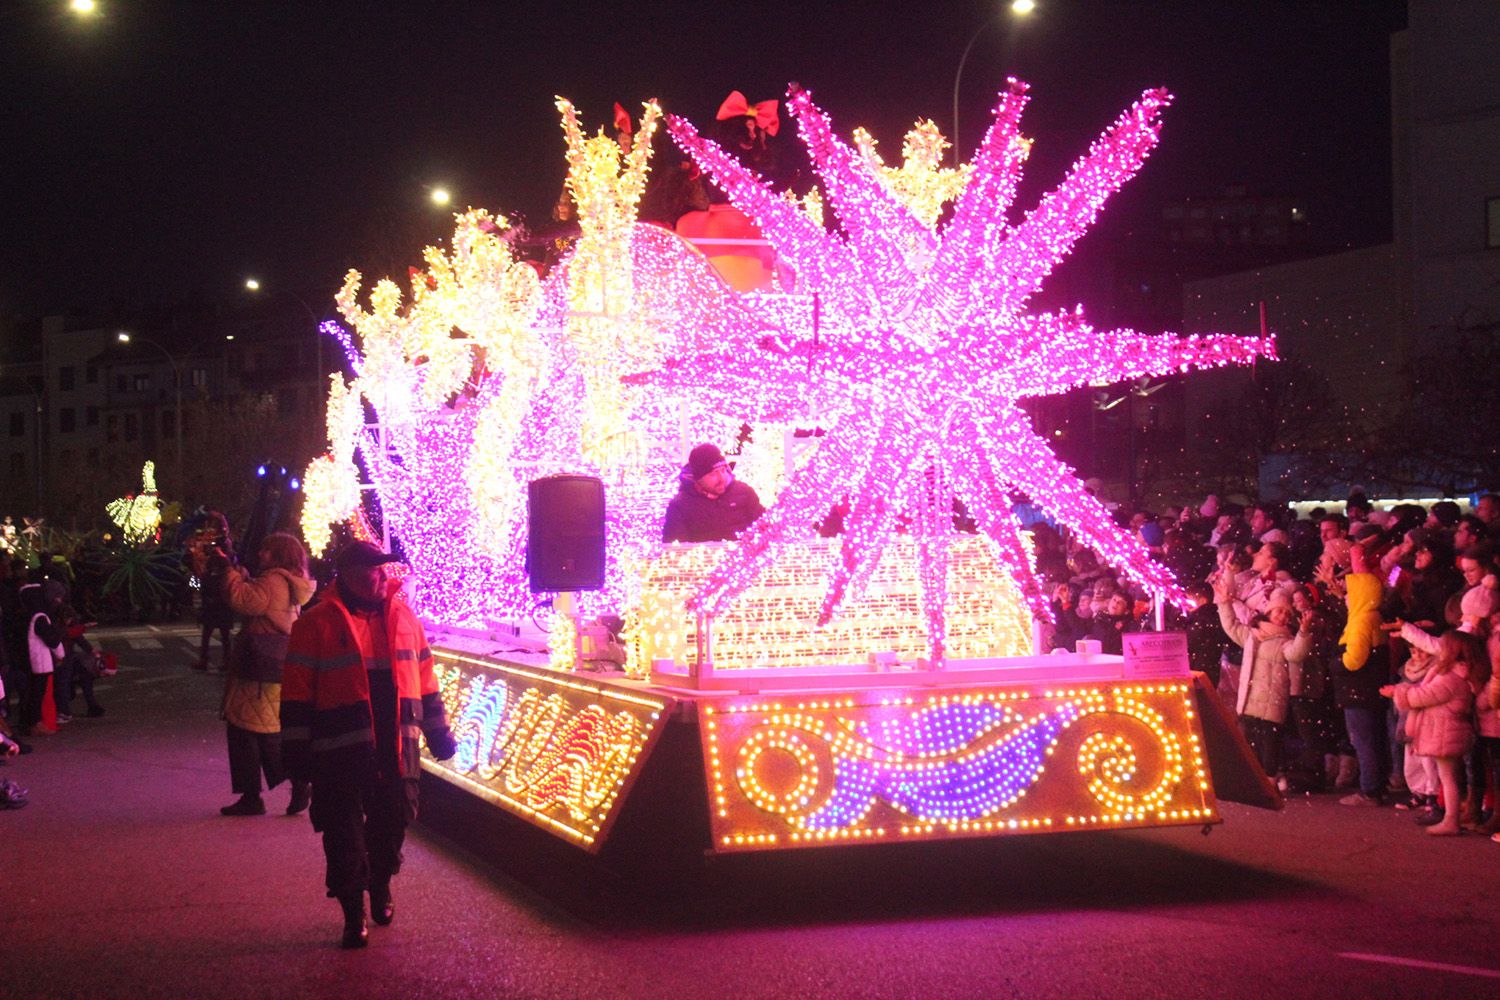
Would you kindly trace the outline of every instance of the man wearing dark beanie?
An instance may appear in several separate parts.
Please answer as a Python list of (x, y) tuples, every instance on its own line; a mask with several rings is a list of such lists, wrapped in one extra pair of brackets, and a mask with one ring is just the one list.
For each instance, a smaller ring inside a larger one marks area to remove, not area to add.
[(283, 761), (291, 777), (312, 782), (311, 821), (323, 837), (328, 895), (339, 900), (344, 914), (343, 948), (363, 947), (367, 940), (365, 892), (377, 924), (390, 924), (394, 910), (389, 881), (399, 869), (406, 825), (416, 815), (420, 731), (435, 759), (449, 759), (456, 750), (434, 674), (432, 656), (421, 622), (399, 597), (399, 583), (386, 578), (385, 565), (398, 559), (369, 543), (356, 541), (346, 546), (336, 558), (337, 581), (293, 627), (284, 664), (281, 711)]
[(731, 468), (717, 446), (706, 442), (694, 448), (680, 474), (679, 491), (668, 505), (663, 524), (663, 542), (705, 542), (731, 540), (760, 516), (764, 509), (753, 488), (735, 479)]

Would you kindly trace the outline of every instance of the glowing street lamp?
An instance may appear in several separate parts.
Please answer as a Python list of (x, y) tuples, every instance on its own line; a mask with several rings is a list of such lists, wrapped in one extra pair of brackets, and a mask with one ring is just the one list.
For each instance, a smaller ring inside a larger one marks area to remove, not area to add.
[(74, 14), (85, 17), (94, 15), (98, 13), (98, 7), (95, 0), (70, 0), (69, 9)]
[(440, 187), (434, 187), (430, 193), (430, 198), (433, 204), (440, 207), (449, 205), (451, 198), (450, 192), (446, 188)]
[(137, 339), (159, 351), (168, 361), (173, 371), (174, 393), (174, 420), (176, 463), (176, 472), (179, 478), (180, 489), (183, 469), (182, 406), (182, 382), (180, 369), (176, 359), (161, 345), (155, 341), (145, 337), (135, 338), (127, 331), (121, 330), (116, 333), (117, 342), (128, 345)]
[[(295, 300), (304, 310), (312, 321), (315, 350), (314, 398), (322, 400), (324, 395), (318, 391), (324, 377), (321, 331), (322, 318), (313, 309), (306, 300), (296, 293), (285, 289), (272, 288), (270, 294), (283, 294)], [(252, 276), (245, 278), (243, 286), (247, 291), (259, 294), (263, 288), (259, 279)], [(235, 338), (231, 335), (225, 339), (231, 341)]]
[[(953, 94), (953, 119), (952, 148), (955, 166), (962, 162), (959, 131), (959, 99), (962, 74), (968, 57), (979, 37), (994, 23), (994, 19), (986, 19), (975, 31), (964, 48), (956, 70)], [(1035, 0), (1012, 0), (1008, 7), (1014, 20), (1022, 19), (1033, 13), (1036, 8)]]

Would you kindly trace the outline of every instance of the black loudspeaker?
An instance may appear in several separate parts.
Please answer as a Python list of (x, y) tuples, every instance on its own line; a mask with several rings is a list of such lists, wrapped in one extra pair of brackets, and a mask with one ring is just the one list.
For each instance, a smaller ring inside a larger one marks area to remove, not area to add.
[(605, 501), (602, 481), (594, 476), (559, 475), (531, 481), (528, 485), (528, 541), (526, 562), (531, 591), (536, 592), (597, 590), (603, 588), (605, 573)]

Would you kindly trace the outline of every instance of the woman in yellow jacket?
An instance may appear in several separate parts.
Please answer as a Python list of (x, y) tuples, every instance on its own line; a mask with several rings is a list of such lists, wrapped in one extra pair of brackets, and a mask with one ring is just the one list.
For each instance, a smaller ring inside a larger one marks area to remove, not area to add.
[[(261, 572), (252, 580), (243, 567), (232, 567), (224, 577), (225, 596), (232, 609), (246, 619), (234, 643), (227, 676), (223, 713), (226, 724), (232, 790), (241, 797), (220, 812), (230, 816), (262, 815), (267, 811), (261, 796), (261, 773), (269, 790), (286, 778), (282, 760), (280, 714), (283, 661), (292, 625), (316, 589), (308, 574), (308, 554), (301, 541), (287, 533), (273, 533), (266, 537), (258, 553)], [(309, 805), (308, 782), (293, 779), (288, 815), (299, 813)]]
[(1343, 805), (1357, 806), (1380, 805), (1386, 785), (1390, 760), (1385, 719), (1389, 702), (1379, 691), (1390, 682), (1389, 654), (1379, 611), (1383, 585), (1374, 571), (1378, 566), (1363, 544), (1355, 543), (1350, 549), (1352, 571), (1344, 577), (1348, 618), (1341, 640), (1341, 656), (1332, 666), (1336, 707), (1342, 709), (1347, 730), (1359, 763), (1359, 790), (1340, 800)]

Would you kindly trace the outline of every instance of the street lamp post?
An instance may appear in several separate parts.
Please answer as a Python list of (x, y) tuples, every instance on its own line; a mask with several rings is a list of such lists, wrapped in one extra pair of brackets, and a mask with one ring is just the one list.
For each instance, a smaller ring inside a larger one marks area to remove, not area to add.
[[(315, 352), (314, 395), (319, 401), (320, 411), (325, 394), (323, 385), (324, 371), (322, 345), (322, 324), (323, 320), (301, 296), (294, 292), (284, 289), (274, 289), (272, 293), (285, 295), (296, 301), (308, 315), (313, 325)], [(248, 292), (259, 293), (262, 289), (262, 284), (257, 278), (249, 277), (244, 280), (244, 287)]]
[(178, 478), (178, 488), (182, 489), (183, 469), (182, 384), (180, 368), (175, 357), (161, 345), (150, 338), (136, 337), (125, 331), (119, 331), (116, 336), (119, 343), (128, 344), (138, 340), (158, 350), (167, 360), (173, 371), (174, 393), (174, 420), (176, 463), (176, 471)]
[[(980, 37), (995, 21), (992, 17), (981, 23), (970, 37), (961, 55), (955, 75), (953, 94), (952, 122), (953, 126), (952, 145), (955, 167), (962, 162), (959, 132), (959, 103), (962, 74), (969, 55)], [(1012, 0), (1008, 7), (1014, 18), (1023, 18), (1035, 10), (1035, 0)]]
[(34, 476), (38, 516), (42, 515), (44, 504), (44, 484), (42, 454), (42, 427), (45, 414), (43, 401), (41, 392), (27, 385), (31, 390), (34, 400), (33, 440), (34, 446)]

